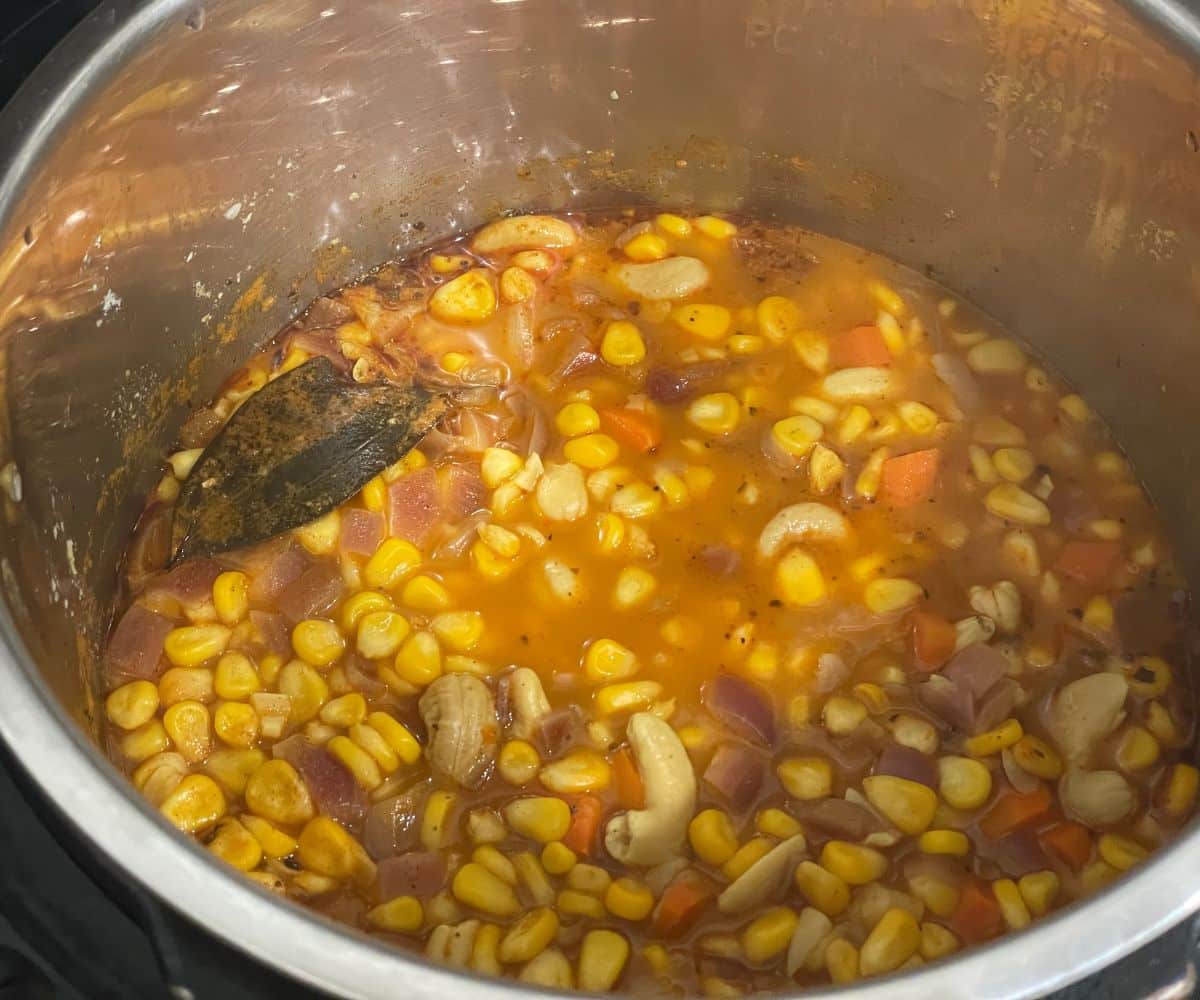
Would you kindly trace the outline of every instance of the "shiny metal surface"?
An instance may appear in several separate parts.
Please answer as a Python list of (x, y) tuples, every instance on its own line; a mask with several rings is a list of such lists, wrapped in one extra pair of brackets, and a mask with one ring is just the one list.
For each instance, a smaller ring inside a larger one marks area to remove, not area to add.
[[(1096, 0), (881, 0), (851, 5), (794, 0), (156, 0), (142, 4), (115, 0), (93, 15), (54, 55), (0, 118), (0, 336), (5, 404), (0, 432), (0, 579), (6, 598), (0, 732), (45, 792), (111, 859), (199, 921), (295, 977), (348, 996), (391, 997), (401, 975), (408, 994), (519, 995), (514, 987), (466, 978), (381, 948), (244, 884), (172, 832), (121, 783), (90, 741), (85, 683), (112, 608), (116, 565), (142, 493), (158, 476), (155, 464), (188, 408), (311, 296), (388, 257), (505, 209), (656, 201), (780, 217), (880, 251), (944, 279), (1039, 346), (1111, 421), (1172, 526), (1193, 580), (1200, 579), (1200, 437), (1182, 432), (1200, 418), (1198, 309), (1200, 282), (1200, 88), (1188, 58), (1197, 23), (1169, 0), (1136, 0), (1143, 14), (1175, 30), (1173, 47), (1116, 5)], [(1094, 901), (959, 959), (854, 991), (892, 998), (1033, 996), (1082, 976), (1143, 943), (1200, 905), (1196, 831)]]

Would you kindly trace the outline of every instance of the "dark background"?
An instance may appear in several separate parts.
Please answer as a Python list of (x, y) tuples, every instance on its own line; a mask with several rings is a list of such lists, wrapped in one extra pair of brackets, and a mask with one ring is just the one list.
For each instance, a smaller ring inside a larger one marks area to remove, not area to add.
[[(58, 839), (48, 831), (65, 829), (44, 805), (28, 796), (23, 776), (0, 746), (0, 1000), (112, 1000), (171, 998), (175, 1000), (242, 1000), (286, 994), (290, 1000), (301, 1000), (314, 995), (266, 974), (239, 954), (217, 943), (139, 891), (112, 876), (82, 843)], [(99, 0), (0, 0), (0, 106), (60, 39), (99, 4)], [(1192, 922), (1185, 922), (1155, 943), (1086, 982), (1055, 996), (1054, 1000), (1129, 1000), (1149, 996), (1179, 975), (1195, 955)], [(1174, 1000), (1198, 995), (1193, 972), (1192, 987), (1181, 984), (1159, 997)]]

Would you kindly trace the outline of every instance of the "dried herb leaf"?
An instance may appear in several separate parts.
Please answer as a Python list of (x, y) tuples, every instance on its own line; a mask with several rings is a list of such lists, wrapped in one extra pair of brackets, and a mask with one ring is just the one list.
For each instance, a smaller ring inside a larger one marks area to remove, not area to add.
[(261, 541), (321, 517), (355, 494), (368, 481), (413, 448), (449, 408), (446, 400), (416, 385), (358, 384), (339, 373), (328, 359), (319, 356), (272, 381), (242, 405), (204, 451), (184, 484), (176, 505), (172, 539), (173, 561), (219, 553)]

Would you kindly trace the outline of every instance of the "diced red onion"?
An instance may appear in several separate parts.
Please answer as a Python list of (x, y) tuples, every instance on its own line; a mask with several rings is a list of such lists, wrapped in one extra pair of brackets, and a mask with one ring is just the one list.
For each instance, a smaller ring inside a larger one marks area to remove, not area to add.
[(774, 710), (768, 696), (757, 686), (743, 679), (730, 674), (720, 674), (703, 686), (702, 702), (711, 714), (736, 734), (746, 739), (771, 747), (775, 743), (776, 731)]
[(281, 614), (251, 609), (248, 616), (257, 640), (266, 652), (282, 655), (286, 655), (291, 651), (290, 634), (286, 620)]
[(340, 521), (339, 550), (344, 553), (368, 557), (374, 553), (384, 538), (385, 528), (383, 517), (381, 513), (358, 508), (350, 508), (342, 511)]
[(942, 676), (935, 674), (917, 687), (917, 697), (925, 708), (949, 725), (963, 732), (973, 732), (975, 721), (975, 703), (969, 689)]
[(447, 874), (447, 863), (445, 855), (436, 851), (416, 851), (385, 858), (379, 863), (377, 874), (377, 890), (380, 901), (385, 902), (399, 896), (409, 896), (427, 898), (440, 891), (445, 885)]
[(978, 857), (997, 866), (1004, 875), (1015, 878), (1051, 867), (1035, 833), (1030, 829), (1014, 831), (995, 841), (979, 835), (972, 837)]
[(741, 556), (738, 551), (728, 546), (720, 545), (703, 545), (695, 552), (695, 558), (707, 572), (720, 577), (730, 576), (738, 570), (741, 564)]
[(581, 713), (577, 706), (572, 706), (556, 709), (544, 716), (536, 723), (533, 742), (545, 759), (556, 757), (580, 741), (583, 731), (583, 723)]
[(726, 373), (731, 366), (725, 361), (706, 361), (678, 367), (657, 366), (650, 369), (646, 377), (645, 390), (651, 399), (660, 403), (679, 403), (687, 400)]
[(931, 363), (938, 377), (951, 391), (960, 409), (969, 416), (979, 411), (982, 402), (982, 398), (978, 384), (964, 361), (959, 356), (943, 353), (936, 353), (931, 358)]
[(340, 599), (346, 587), (336, 563), (324, 560), (311, 566), (281, 592), (276, 601), (277, 606), (287, 620), (295, 623), (307, 618), (323, 615)]
[(941, 672), (941, 676), (964, 688), (977, 700), (983, 697), (1009, 670), (1009, 662), (1006, 657), (993, 647), (981, 643), (977, 643), (967, 647), (955, 654)]
[(420, 545), (441, 517), (441, 504), (435, 468), (427, 466), (396, 478), (388, 487), (388, 517), (390, 534)]
[(873, 812), (865, 807), (843, 799), (828, 798), (820, 800), (789, 803), (789, 811), (804, 824), (809, 825), (837, 838), (860, 841), (872, 833), (882, 832), (886, 827)]
[(974, 732), (984, 732), (994, 728), (1011, 716), (1013, 709), (1022, 701), (1023, 689), (1015, 679), (1005, 677), (993, 686), (977, 705), (974, 724)]
[(366, 816), (367, 804), (365, 792), (348, 770), (323, 747), (314, 746), (300, 733), (276, 744), (272, 749), (273, 756), (288, 761), (302, 776), (319, 811), (352, 830), (356, 830)]
[(875, 765), (874, 773), (878, 775), (888, 775), (906, 779), (934, 788), (938, 787), (939, 780), (937, 767), (933, 758), (914, 749), (892, 742), (885, 747)]
[(224, 558), (246, 571), (251, 579), (249, 598), (254, 603), (273, 603), (281, 593), (307, 569), (310, 561), (303, 549), (289, 538), (270, 541)]
[(722, 798), (734, 812), (742, 812), (752, 804), (762, 784), (766, 761), (762, 754), (743, 744), (723, 743), (717, 748), (701, 779)]
[(140, 604), (134, 603), (125, 613), (113, 632), (105, 653), (104, 666), (106, 673), (115, 679), (124, 678), (154, 679), (158, 676), (163, 659), (163, 643), (167, 635), (174, 627), (173, 622)]

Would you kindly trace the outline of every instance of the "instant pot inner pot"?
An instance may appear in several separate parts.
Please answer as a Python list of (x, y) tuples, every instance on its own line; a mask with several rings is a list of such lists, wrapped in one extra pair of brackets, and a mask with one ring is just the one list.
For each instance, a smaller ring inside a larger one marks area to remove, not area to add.
[(1200, 118), (1194, 67), (1112, 2), (813, 4), (796, 0), (595, 0), (568, 4), (525, 0), (312, 0), (118, 3), (89, 20), (33, 79), (5, 119), (13, 157), (0, 191), (0, 311), (7, 403), (0, 484), (6, 524), (0, 569), (10, 612), (35, 665), (64, 708), (88, 725), (87, 678), (112, 615), (117, 566), (139, 506), (184, 415), (309, 299), (384, 260), (505, 211), (651, 202), (737, 212), (796, 223), (877, 250), (944, 281), (1039, 347), (1107, 419), (1156, 498), (1194, 581), (1200, 556), (1197, 498), (1200, 339), (1195, 335), (1200, 278)]

